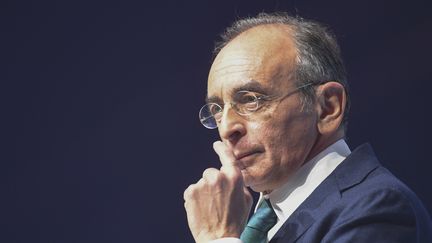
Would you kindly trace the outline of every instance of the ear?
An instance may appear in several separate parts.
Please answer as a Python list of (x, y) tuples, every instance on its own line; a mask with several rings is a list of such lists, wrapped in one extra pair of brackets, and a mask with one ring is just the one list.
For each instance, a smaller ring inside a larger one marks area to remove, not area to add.
[(339, 83), (331, 81), (318, 86), (317, 91), (317, 98), (318, 122), (317, 124), (319, 132), (324, 135), (331, 135), (339, 131), (342, 122), (345, 109), (346, 101), (346, 95), (344, 87)]

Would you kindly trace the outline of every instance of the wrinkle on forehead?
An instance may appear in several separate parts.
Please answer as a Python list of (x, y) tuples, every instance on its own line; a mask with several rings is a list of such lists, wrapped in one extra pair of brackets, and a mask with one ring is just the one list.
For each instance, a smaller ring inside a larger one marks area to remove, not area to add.
[(208, 93), (214, 96), (216, 92), (222, 95), (222, 91), (224, 92), (236, 87), (243, 85), (252, 79), (261, 82), (269, 87), (276, 86), (280, 89), (286, 87), (286, 84), (280, 82), (282, 80), (291, 79), (291, 76), (297, 54), (295, 46), (290, 34), (287, 31), (286, 25), (283, 27), (271, 25), (258, 26), (244, 32), (235, 38), (224, 47), (217, 56), (214, 61), (209, 74), (208, 83)]
[(246, 53), (238, 51), (234, 51), (236, 52), (231, 52), (224, 55), (218, 56), (220, 58), (216, 58), (212, 66), (211, 70), (209, 74), (209, 80), (215, 78), (215, 77), (219, 78), (224, 76), (241, 72), (250, 72), (260, 64), (258, 58), (252, 58)]

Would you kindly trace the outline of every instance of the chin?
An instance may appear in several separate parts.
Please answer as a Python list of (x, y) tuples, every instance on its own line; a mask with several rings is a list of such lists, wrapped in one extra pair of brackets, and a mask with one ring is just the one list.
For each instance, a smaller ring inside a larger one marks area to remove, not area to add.
[(242, 169), (241, 172), (242, 173), (243, 181), (245, 185), (246, 186), (252, 188), (254, 184), (254, 182), (253, 178), (246, 169)]
[(250, 189), (255, 192), (259, 193), (267, 191), (265, 188), (259, 185), (253, 185), (249, 186)]
[(249, 186), (251, 178), (247, 170), (245, 169), (241, 169), (242, 177), (243, 177), (243, 181), (246, 186)]
[(266, 190), (261, 186), (263, 185), (258, 184), (254, 178), (254, 177), (249, 174), (246, 170), (242, 170), (241, 172), (242, 172), (243, 179), (245, 186), (250, 188), (252, 190), (256, 192), (261, 192)]

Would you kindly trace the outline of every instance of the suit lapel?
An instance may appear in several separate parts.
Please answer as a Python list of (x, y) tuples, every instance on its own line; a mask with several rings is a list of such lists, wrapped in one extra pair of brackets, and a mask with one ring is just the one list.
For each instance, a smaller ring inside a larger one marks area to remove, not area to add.
[(283, 242), (295, 242), (326, 210), (329, 205), (321, 203), (325, 200), (338, 201), (342, 196), (342, 192), (357, 185), (372, 171), (380, 165), (374, 154), (373, 150), (369, 144), (364, 144), (356, 149), (323, 181), (305, 201), (301, 204), (287, 220), (272, 239), (269, 243), (276, 243), (283, 238)]

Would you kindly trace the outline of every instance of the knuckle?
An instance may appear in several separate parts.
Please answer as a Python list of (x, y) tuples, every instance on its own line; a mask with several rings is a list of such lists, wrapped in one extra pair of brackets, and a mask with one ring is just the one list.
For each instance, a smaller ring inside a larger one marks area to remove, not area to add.
[(187, 189), (184, 192), (183, 196), (185, 201), (193, 197), (193, 193), (194, 191), (196, 186), (193, 184), (191, 185), (189, 185)]
[(202, 178), (197, 182), (196, 187), (197, 191), (198, 189), (203, 187), (203, 185), (204, 187), (206, 183), (204, 178)]
[(208, 180), (207, 179), (207, 184), (211, 187), (213, 187), (211, 188), (217, 187), (221, 185), (221, 181), (217, 178), (212, 178)]
[(217, 169), (213, 168), (206, 168), (208, 169), (204, 170), (203, 175), (202, 174), (203, 178), (209, 178), (213, 176), (219, 172)]
[(206, 169), (203, 174), (203, 178), (208, 185), (213, 187), (218, 185), (219, 183), (220, 185), (220, 171), (214, 168), (208, 168), (210, 169)]

